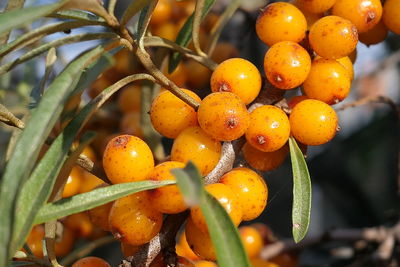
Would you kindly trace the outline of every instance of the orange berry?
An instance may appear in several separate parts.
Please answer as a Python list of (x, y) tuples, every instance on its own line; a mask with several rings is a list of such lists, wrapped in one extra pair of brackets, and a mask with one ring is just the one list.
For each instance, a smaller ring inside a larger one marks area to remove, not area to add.
[(95, 152), (94, 151), (90, 146), (86, 146), (82, 152), (81, 155), (83, 155), (90, 159), (91, 161), (95, 162), (97, 161), (97, 157)]
[(227, 42), (220, 42), (218, 43), (217, 43), (211, 56), (211, 59), (218, 64), (230, 58), (236, 58), (239, 56), (239, 52), (236, 47), (234, 47), (231, 43)]
[(182, 162), (186, 164), (189, 160), (193, 161), (196, 166), (199, 170), (202, 175), (207, 175), (211, 171), (212, 171), (217, 164), (220, 158), (221, 154), (221, 143), (208, 135), (199, 127), (197, 126), (195, 127), (190, 127), (181, 132), (181, 133), (174, 141), (171, 152), (171, 160), (176, 161)]
[(259, 150), (255, 148), (250, 144), (246, 143), (242, 149), (244, 158), (251, 167), (257, 170), (262, 171), (270, 171), (275, 169), (279, 167), (284, 161), (289, 151), (288, 145), (285, 145), (281, 148), (275, 151), (271, 152), (264, 152)]
[(381, 20), (371, 29), (366, 32), (359, 34), (359, 40), (363, 43), (367, 45), (367, 46), (377, 44), (385, 40), (388, 34), (388, 29), (384, 23), (383, 20)]
[[(164, 136), (171, 138), (176, 138), (180, 133), (180, 132), (189, 127), (197, 125), (197, 114), (195, 110), (190, 106), (177, 97), (169, 91), (163, 91), (153, 100), (150, 111), (150, 116), (152, 124), (157, 131)], [(186, 89), (182, 89), (183, 93), (184, 92), (197, 101), (200, 102), (201, 100), (195, 93), (191, 91)]]
[(215, 263), (211, 261), (199, 260), (201, 261), (196, 261), (194, 265), (196, 267), (217, 267), (219, 266)]
[(307, 28), (307, 23), (305, 18), (301, 11), (298, 8), (291, 4), (283, 2), (277, 2), (268, 5), (264, 8), (259, 16), (258, 16), (256, 24), (256, 31), (258, 36), (263, 42), (269, 46), (279, 42), (286, 41), (299, 42), (304, 39)]
[(104, 183), (104, 181), (99, 178), (91, 173), (87, 171), (83, 170), (82, 173), (82, 178), (81, 185), (79, 189), (79, 193), (85, 193), (91, 191), (97, 187), (98, 186)]
[(57, 257), (63, 257), (69, 254), (71, 251), (74, 245), (76, 238), (75, 239), (75, 234), (73, 230), (68, 228), (69, 227), (64, 227), (61, 239), (59, 240), (56, 239), (55, 248), (55, 253)]
[(183, 233), (179, 236), (178, 242), (176, 244), (176, 253), (180, 256), (193, 260), (199, 260), (199, 258), (193, 251), (189, 246), (189, 245), (187, 242), (186, 236), (185, 232), (181, 232)]
[(170, 0), (159, 0), (152, 14), (152, 16), (150, 22), (151, 25), (159, 25), (166, 22), (171, 18), (172, 14), (172, 6)]
[(250, 115), (250, 125), (246, 132), (246, 139), (248, 143), (259, 150), (266, 152), (270, 152), (275, 151), (282, 147), (287, 141), (289, 137), (290, 133), (290, 125), (288, 117), (284, 111), (277, 107), (270, 105), (265, 105), (257, 108), (252, 111)]
[(162, 213), (154, 209), (147, 192), (139, 192), (119, 199), (115, 201), (110, 211), (109, 220), (111, 231), (115, 238), (119, 239), (121, 242), (125, 242), (134, 245), (141, 245), (150, 241), (160, 230), (162, 225), (163, 217)]
[(309, 99), (307, 96), (303, 95), (298, 95), (300, 96), (295, 96), (289, 99), (287, 102), (289, 108), (292, 109), (300, 102), (304, 100)]
[(198, 228), (196, 226), (193, 221), (189, 218), (186, 223), (185, 232), (188, 244), (195, 254), (196, 253), (201, 259), (212, 260), (216, 260), (216, 255), (214, 247), (212, 243), (211, 238), (209, 234), (205, 233)]
[[(109, 217), (110, 211), (114, 202), (113, 201), (108, 203), (107, 203), (88, 210), (88, 214), (91, 222), (95, 225), (99, 227), (103, 230), (106, 231), (110, 231)], [(108, 185), (104, 183), (97, 187), (97, 188), (108, 186)]]
[(383, 21), (388, 28), (393, 32), (397, 34), (400, 34), (400, 2), (397, 0), (386, 0), (383, 7)]
[(42, 241), (44, 237), (45, 233), (44, 226), (42, 225), (35, 225), (31, 230), (26, 240), (27, 245), (28, 245), (32, 252), (34, 256), (39, 258), (43, 258), (43, 243)]
[[(157, 210), (163, 213), (172, 214), (179, 213), (187, 209), (187, 205), (186, 205), (182, 195), (177, 185), (170, 185), (150, 190), (149, 189), (149, 194), (153, 207)], [(179, 168), (184, 168), (185, 164), (181, 162), (175, 161), (167, 161), (157, 165), (149, 175), (147, 179), (155, 181), (172, 180), (176, 180), (175, 176), (171, 172), (172, 169)]]
[(284, 267), (282, 266), (287, 267), (286, 265), (279, 265), (272, 262), (266, 261), (258, 257), (257, 257), (250, 259), (252, 266), (253, 267)]
[(78, 194), (79, 192), (80, 187), (82, 183), (82, 170), (77, 167), (73, 167), (70, 174), (69, 175), (62, 194), (62, 197), (65, 198)]
[(140, 246), (134, 246), (127, 243), (121, 242), (121, 249), (122, 253), (124, 256), (125, 257), (133, 256), (140, 248)]
[[(324, 13), (314, 13), (310, 12), (304, 8), (305, 7), (300, 4), (300, 1), (294, 0), (292, 0), (292, 4), (294, 5), (302, 12), (306, 19), (307, 23), (307, 30), (309, 31), (312, 25), (317, 21), (324, 16)], [(301, 44), (308, 39), (308, 33), (306, 33), (306, 37), (299, 43)], [(331, 1), (329, 0), (326, 2)], [(302, 46), (304, 47), (303, 44)], [(310, 0), (312, 1), (314, 0)]]
[(264, 71), (270, 83), (281, 89), (291, 89), (300, 86), (304, 81), (306, 79), (310, 69), (311, 63), (311, 59), (307, 51), (303, 47), (298, 44), (293, 42), (286, 41), (274, 44), (266, 53), (264, 59)]
[[(238, 198), (235, 193), (231, 188), (224, 184), (220, 183), (216, 183), (214, 184), (210, 184), (205, 186), (206, 191), (218, 200), (220, 204), (224, 207), (226, 211), (229, 215), (234, 225), (239, 225), (242, 219), (243, 215), (241, 205)], [(200, 208), (201, 207), (196, 206), (191, 209), (190, 217), (194, 224), (202, 231), (206, 233), (208, 232), (207, 224), (204, 216)]]
[(132, 112), (133, 111), (140, 112), (141, 106), (141, 87), (136, 84), (130, 84), (132, 85), (128, 85), (122, 89), (118, 96), (118, 106), (120, 110), (124, 113)]
[(133, 112), (125, 113), (123, 116), (119, 126), (120, 130), (120, 132), (125, 134), (134, 135), (140, 138), (143, 137), (143, 133), (140, 122), (140, 113), (136, 111), (131, 111)]
[(168, 69), (167, 66), (164, 70), (164, 73), (168, 79), (169, 79), (175, 83), (178, 87), (184, 87), (188, 79), (188, 72), (186, 67), (184, 63), (180, 62), (182, 63), (179, 63), (175, 70), (171, 73), (168, 73)]
[(350, 81), (352, 81), (354, 77), (354, 72), (353, 63), (349, 57), (341, 57), (343, 58), (336, 59), (347, 71), (350, 78)]
[(103, 165), (106, 175), (113, 184), (145, 180), (147, 176), (154, 167), (154, 161), (152, 153), (150, 149), (146, 143), (138, 137), (127, 135), (120, 135), (109, 141), (103, 155)]
[(239, 228), (239, 233), (241, 237), (241, 239), (246, 251), (249, 258), (253, 258), (257, 256), (260, 252), (263, 246), (263, 240), (259, 232), (254, 228), (250, 226), (243, 226)]
[(64, 225), (75, 232), (77, 236), (81, 237), (86, 238), (90, 236), (93, 230), (93, 225), (90, 219), (88, 214), (85, 212), (79, 212), (81, 213), (76, 213), (68, 216), (64, 221)]
[(211, 90), (214, 92), (230, 92), (235, 94), (239, 96), (246, 105), (251, 103), (258, 95), (261, 89), (261, 76), (257, 68), (250, 62), (244, 59), (240, 58), (231, 58), (220, 63), (214, 71), (211, 77)]
[(116, 63), (112, 69), (107, 73), (109, 78), (109, 76), (115, 76), (112, 79), (113, 83), (117, 81), (121, 78), (125, 76), (133, 73), (136, 67), (134, 63), (136, 62), (134, 57), (134, 53), (129, 50), (130, 49), (124, 48), (123, 48), (114, 55), (114, 58)]
[(311, 69), (309, 74), (303, 85), (304, 93), (310, 98), (319, 100), (331, 105), (338, 103), (347, 97), (350, 91), (350, 87), (351, 85), (349, 73), (342, 64), (333, 59), (326, 59), (320, 58), (312, 62)]
[(298, 267), (299, 265), (298, 257), (295, 254), (287, 252), (284, 252), (270, 259), (270, 262), (275, 264), (277, 266), (294, 267)]
[(309, 40), (310, 44), (313, 49), (319, 56), (330, 59), (335, 59), (347, 56), (355, 49), (358, 41), (358, 36), (357, 29), (349, 20), (336, 16), (326, 16), (317, 21), (310, 29)]
[(249, 120), (250, 116), (243, 101), (235, 94), (228, 92), (215, 92), (217, 93), (212, 93), (205, 97), (200, 104), (198, 111), (198, 121), (201, 128), (212, 137), (221, 141), (231, 141), (237, 139), (243, 135), (249, 126)]
[(382, 6), (380, 0), (337, 0), (333, 6), (332, 13), (333, 15), (341, 17), (350, 21), (355, 25), (359, 33), (365, 32), (371, 29), (380, 21), (382, 14)]
[(106, 261), (100, 258), (91, 256), (90, 257), (86, 257), (79, 260), (75, 262), (72, 266), (73, 267), (111, 267)]
[(187, 83), (190, 88), (201, 89), (209, 85), (210, 78), (212, 73), (211, 70), (199, 63), (193, 60), (191, 60), (186, 62), (187, 76)]
[(289, 117), (291, 128), (291, 133), (297, 140), (306, 145), (320, 145), (328, 142), (335, 136), (338, 124), (338, 119), (336, 114), (332, 107), (325, 103), (318, 100), (308, 99), (297, 104), (293, 109)]
[(242, 214), (242, 219), (246, 221), (252, 220), (258, 217), (262, 213), (266, 206), (268, 197), (268, 188), (265, 182), (262, 177), (252, 170), (244, 167), (239, 167), (241, 168), (236, 168), (224, 174), (219, 182), (229, 187), (235, 194), (240, 204), (243, 215)]
[(325, 12), (329, 10), (334, 4), (336, 0), (295, 0), (295, 5), (308, 12), (316, 14), (320, 14)]
[(173, 22), (169, 21), (164, 23), (163, 23), (154, 27), (152, 27), (152, 34), (159, 37), (170, 40), (171, 41), (175, 41), (179, 29), (178, 28)]

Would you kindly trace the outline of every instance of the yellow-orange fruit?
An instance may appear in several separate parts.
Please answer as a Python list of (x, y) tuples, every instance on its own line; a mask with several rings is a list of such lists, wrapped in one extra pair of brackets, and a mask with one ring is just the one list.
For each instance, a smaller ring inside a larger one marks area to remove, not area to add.
[(146, 143), (138, 137), (127, 135), (120, 135), (110, 140), (103, 154), (103, 165), (106, 175), (113, 184), (145, 180), (147, 176), (154, 167), (154, 161), (152, 153), (150, 149)]
[(359, 33), (365, 32), (371, 29), (380, 21), (382, 14), (382, 6), (380, 0), (336, 0), (335, 4), (333, 5), (332, 12), (333, 15), (341, 17), (350, 21), (355, 25)]
[(91, 256), (90, 257), (86, 257), (79, 260), (75, 262), (72, 266), (73, 267), (111, 267), (106, 261), (100, 258)]
[(141, 138), (143, 137), (143, 133), (140, 122), (140, 113), (136, 111), (132, 111), (124, 114), (121, 121), (120, 122), (120, 127), (119, 125), (120, 131), (121, 133), (126, 134), (137, 136), (137, 137)]
[(289, 99), (287, 102), (289, 108), (292, 109), (300, 102), (304, 100), (309, 99), (307, 96), (303, 95), (298, 95), (300, 96), (295, 96)]
[(70, 174), (69, 175), (62, 194), (62, 197), (65, 198), (78, 194), (79, 192), (80, 187), (82, 183), (82, 170), (77, 167), (73, 167)]
[(351, 81), (352, 81), (354, 77), (354, 72), (353, 63), (349, 57), (341, 57), (343, 58), (335, 59), (347, 70), (350, 80)]
[(160, 230), (162, 225), (163, 217), (162, 213), (154, 209), (147, 192), (139, 192), (119, 199), (115, 201), (110, 211), (109, 220), (111, 231), (115, 238), (119, 239), (121, 242), (125, 242), (134, 245), (141, 245), (150, 241)]
[[(176, 138), (180, 132), (189, 127), (197, 125), (197, 114), (195, 110), (190, 106), (177, 97), (169, 91), (163, 91), (153, 100), (150, 111), (150, 116), (152, 124), (157, 131), (164, 136), (171, 138)], [(186, 89), (181, 90), (200, 103), (201, 99), (192, 91)]]
[(122, 254), (126, 257), (133, 256), (140, 248), (140, 246), (134, 246), (127, 243), (121, 242), (121, 248)]
[(286, 41), (274, 44), (266, 53), (264, 59), (264, 71), (270, 83), (281, 89), (291, 89), (301, 85), (307, 77), (310, 70), (311, 63), (311, 59), (307, 51), (303, 47), (298, 44), (293, 42)]
[[(320, 13), (319, 12), (315, 13), (308, 11), (302, 4), (304, 0), (301, 1), (293, 0), (292, 1), (291, 3), (297, 7), (303, 14), (305, 16), (307, 23), (307, 30), (310, 30), (311, 26), (317, 21), (324, 16), (324, 12)], [(308, 39), (308, 33), (306, 33), (306, 37), (301, 41), (303, 42)], [(322, 0), (323, 1), (328, 3), (329, 1), (333, 1), (331, 0), (326, 0), (328, 1)], [(312, 2), (314, 2), (314, 0), (309, 1)]]
[(179, 30), (176, 24), (170, 21), (163, 23), (154, 27), (152, 27), (152, 34), (171, 41), (175, 41), (177, 35)]
[(212, 137), (221, 141), (231, 141), (243, 136), (249, 125), (249, 119), (250, 117), (245, 105), (241, 99), (235, 94), (228, 92), (215, 92), (217, 93), (212, 93), (205, 97), (200, 104), (198, 111), (198, 121), (201, 128)]
[[(111, 208), (114, 202), (112, 202), (114, 201), (110, 202), (88, 210), (88, 214), (91, 222), (95, 225), (99, 227), (103, 230), (105, 231), (109, 231), (110, 230), (109, 219), (108, 221)], [(104, 183), (100, 185), (97, 188), (109, 186), (108, 185)]]
[(256, 26), (256, 31), (258, 36), (263, 42), (269, 46), (271, 46), (276, 43), (284, 41), (300, 42), (305, 36), (307, 28), (307, 23), (305, 18), (301, 11), (298, 8), (291, 4), (283, 2), (277, 2), (268, 5), (263, 9), (257, 19)]
[(89, 237), (93, 231), (93, 225), (91, 221), (90, 220), (89, 215), (85, 212), (79, 212), (81, 213), (76, 213), (68, 216), (64, 221), (64, 225), (75, 232), (77, 236), (85, 238)]
[(189, 73), (184, 63), (182, 62), (180, 63), (179, 63), (175, 70), (172, 73), (168, 73), (168, 68), (166, 67), (163, 71), (167, 78), (174, 82), (178, 87), (184, 87), (188, 79), (188, 77)]
[(216, 260), (216, 253), (209, 234), (205, 233), (198, 228), (196, 226), (193, 221), (189, 218), (187, 221), (185, 229), (186, 238), (189, 245), (193, 252), (197, 254), (201, 259), (212, 260), (212, 261)]
[(266, 261), (258, 257), (257, 257), (250, 259), (252, 266), (253, 267), (280, 267), (284, 266), (287, 267), (289, 266), (283, 265), (279, 265), (275, 263), (268, 261)]
[(257, 68), (250, 62), (244, 59), (240, 58), (231, 58), (220, 63), (214, 71), (211, 77), (211, 90), (214, 92), (230, 92), (235, 94), (239, 96), (246, 105), (251, 103), (258, 95), (261, 89), (261, 76)]
[(43, 240), (45, 234), (44, 227), (43, 225), (35, 225), (31, 230), (26, 240), (26, 243), (32, 252), (34, 256), (39, 258), (43, 258), (43, 244), (42, 240)]
[(190, 247), (187, 241), (185, 232), (182, 232), (180, 236), (179, 237), (178, 241), (176, 244), (176, 251), (177, 255), (187, 258), (191, 260), (199, 260), (199, 258), (193, 251)]
[(97, 187), (98, 186), (104, 183), (104, 181), (99, 178), (91, 173), (87, 171), (82, 171), (82, 180), (81, 185), (79, 189), (79, 193), (85, 193), (91, 191)]
[(97, 157), (95, 152), (90, 146), (86, 146), (82, 152), (81, 155), (83, 155), (90, 159), (91, 161), (95, 162), (97, 161)]
[(366, 32), (359, 34), (359, 41), (360, 41), (368, 46), (371, 45), (377, 44), (385, 40), (388, 34), (388, 29), (384, 23), (383, 24), (383, 20), (380, 20), (374, 27)]
[(330, 59), (336, 59), (347, 56), (355, 49), (358, 41), (358, 34), (357, 29), (349, 20), (336, 16), (326, 16), (317, 21), (310, 29), (309, 41), (312, 48), (319, 56)]
[(383, 21), (388, 28), (393, 32), (397, 34), (400, 34), (400, 2), (397, 0), (386, 0), (383, 7), (383, 18), (382, 16)]
[(328, 142), (335, 136), (338, 125), (338, 119), (336, 113), (331, 106), (321, 101), (312, 99), (308, 99), (299, 103), (293, 108), (289, 118), (291, 127), (291, 133), (297, 140), (306, 145), (320, 145)]
[(333, 59), (325, 59), (321, 58), (313, 61), (312, 64), (311, 69), (309, 74), (303, 85), (304, 91), (308, 97), (312, 99), (316, 99), (324, 102), (330, 105), (338, 103), (346, 98), (350, 91), (350, 87), (351, 85), (349, 73), (342, 64)]
[(271, 105), (265, 105), (257, 108), (252, 111), (250, 115), (250, 125), (246, 132), (246, 139), (248, 143), (259, 150), (266, 152), (270, 152), (275, 151), (281, 148), (287, 141), (289, 137), (290, 133), (290, 125), (289, 120), (285, 112), (279, 108)]
[(128, 85), (124, 88), (123, 88), (119, 94), (118, 99), (118, 106), (120, 110), (124, 113), (133, 112), (133, 111), (140, 112), (141, 106), (141, 88), (140, 86), (136, 84), (131, 84), (133, 85)]
[[(226, 185), (221, 183), (217, 183), (211, 184), (205, 186), (206, 191), (218, 200), (220, 204), (224, 207), (226, 211), (229, 215), (234, 225), (239, 225), (242, 220), (243, 213), (242, 210), (241, 205), (238, 198), (232, 189)], [(206, 220), (199, 206), (196, 206), (191, 209), (190, 217), (194, 224), (202, 231), (206, 233), (208, 230)]]
[(187, 76), (187, 83), (190, 88), (201, 89), (209, 85), (210, 78), (212, 73), (211, 70), (197, 62), (193, 60), (189, 60), (191, 61), (186, 62)]
[[(182, 195), (177, 185), (169, 185), (162, 187), (158, 188), (148, 191), (152, 204), (154, 208), (163, 213), (172, 214), (178, 213), (184, 211), (187, 207), (184, 200)], [(155, 181), (172, 180), (176, 180), (175, 176), (171, 172), (172, 169), (180, 168), (184, 168), (185, 164), (181, 162), (175, 161), (167, 161), (157, 165), (149, 175), (147, 179)]]
[(196, 126), (197, 127), (190, 127), (181, 132), (181, 133), (174, 141), (171, 152), (171, 160), (186, 163), (190, 160), (194, 163), (199, 170), (202, 175), (208, 174), (217, 164), (220, 158), (221, 154), (221, 143), (217, 140), (214, 139), (205, 133), (200, 127)]
[(262, 171), (270, 171), (275, 169), (279, 167), (284, 161), (289, 151), (288, 145), (285, 145), (281, 148), (275, 151), (271, 152), (264, 152), (257, 149), (250, 145), (251, 144), (246, 143), (242, 149), (244, 158), (251, 167), (257, 170)]
[(74, 245), (76, 238), (76, 236), (73, 230), (69, 229), (68, 227), (64, 227), (63, 230), (62, 236), (60, 240), (56, 240), (55, 247), (55, 253), (57, 257), (63, 257), (69, 254), (71, 251)]
[(218, 267), (218, 265), (214, 262), (210, 261), (200, 260), (201, 261), (196, 261), (194, 264), (195, 267)]
[(172, 6), (170, 0), (159, 0), (152, 14), (152, 16), (150, 22), (151, 25), (159, 25), (166, 22), (167, 21), (172, 17)]
[(241, 239), (246, 251), (249, 258), (253, 258), (259, 255), (260, 252), (263, 246), (263, 240), (259, 232), (254, 228), (250, 226), (243, 226), (239, 228), (239, 232)]
[(224, 174), (219, 182), (229, 187), (235, 194), (240, 204), (242, 212), (242, 219), (246, 221), (252, 220), (258, 217), (262, 213), (265, 208), (267, 204), (268, 194), (268, 188), (265, 182), (262, 177), (252, 170), (244, 167), (239, 167), (241, 168), (236, 168)]
[(325, 12), (327, 11), (335, 4), (336, 0), (295, 0), (293, 4), (308, 12), (316, 14), (320, 14)]
[(220, 42), (216, 44), (216, 45), (213, 52), (212, 51), (211, 59), (218, 64), (230, 58), (235, 58), (239, 56), (239, 52), (235, 46), (228, 42)]

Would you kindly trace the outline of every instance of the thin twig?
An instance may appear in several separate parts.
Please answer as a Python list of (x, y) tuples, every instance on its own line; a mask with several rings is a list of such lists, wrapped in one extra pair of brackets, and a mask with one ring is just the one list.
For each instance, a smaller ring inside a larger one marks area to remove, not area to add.
[(200, 28), (205, 1), (206, 0), (197, 0), (196, 3), (192, 28), (192, 35), (193, 43), (195, 50), (197, 54), (203, 57), (206, 57), (206, 55), (201, 49), (199, 37)]
[(16, 127), (16, 128), (23, 129), (25, 126), (24, 122), (23, 122), (11, 113), (6, 107), (1, 104), (0, 105), (0, 121), (7, 124), (8, 125)]
[(397, 117), (400, 118), (400, 108), (391, 98), (384, 96), (368, 96), (363, 98), (362, 98), (353, 102), (347, 103), (343, 105), (339, 108), (336, 110), (341, 111), (342, 111), (348, 108), (351, 108), (367, 104), (374, 103), (384, 103), (389, 105), (395, 112)]
[(145, 35), (155, 8), (158, 2), (158, 0), (152, 0), (149, 4), (146, 11), (146, 14), (138, 34), (138, 45), (139, 49), (144, 50), (143, 41)]
[(115, 16), (115, 8), (117, 0), (109, 0), (108, 9), (108, 13), (113, 16)]
[[(4, 11), (5, 12), (22, 8), (25, 2), (25, 0), (9, 0), (6, 7)], [(0, 36), (0, 47), (8, 41), (11, 30), (9, 31), (7, 31)]]

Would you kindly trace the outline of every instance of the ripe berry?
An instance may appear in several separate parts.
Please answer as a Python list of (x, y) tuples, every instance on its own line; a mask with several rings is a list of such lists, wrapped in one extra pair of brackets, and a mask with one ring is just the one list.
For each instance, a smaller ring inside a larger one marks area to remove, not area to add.
[(388, 34), (388, 29), (384, 23), (381, 19), (373, 28), (366, 32), (359, 34), (359, 40), (363, 43), (367, 45), (367, 46), (377, 44), (385, 40)]
[(171, 19), (172, 13), (172, 6), (170, 2), (170, 0), (159, 0), (152, 14), (152, 16), (150, 22), (151, 25), (159, 25), (166, 22)]
[(243, 135), (249, 126), (249, 114), (243, 101), (235, 94), (228, 92), (215, 92), (217, 93), (212, 93), (205, 97), (201, 103), (198, 110), (198, 121), (201, 128), (212, 137), (221, 141), (231, 141), (237, 139)]
[(179, 29), (176, 24), (170, 21), (168, 21), (166, 22), (151, 28), (151, 30), (152, 34), (171, 41), (175, 41), (177, 35), (179, 31)]
[[(231, 188), (224, 184), (220, 183), (216, 183), (214, 184), (210, 184), (205, 186), (206, 191), (218, 200), (220, 204), (224, 207), (226, 211), (229, 215), (233, 223), (237, 226), (241, 222), (243, 213), (239, 199)], [(190, 217), (194, 224), (202, 231), (206, 233), (208, 232), (207, 224), (204, 216), (201, 211), (200, 207), (192, 207)]]
[(150, 241), (160, 230), (162, 225), (163, 217), (162, 213), (154, 209), (150, 199), (146, 192), (139, 192), (119, 199), (115, 201), (110, 211), (109, 220), (111, 231), (115, 238), (119, 239), (121, 242), (125, 242), (134, 245), (141, 245)]
[(239, 228), (239, 233), (241, 237), (241, 239), (246, 251), (249, 258), (253, 258), (257, 256), (260, 252), (263, 246), (263, 240), (259, 232), (254, 228), (250, 226), (243, 226)]
[[(97, 207), (88, 210), (88, 214), (91, 222), (95, 225), (99, 227), (103, 230), (106, 231), (110, 231), (109, 216), (111, 209), (111, 208), (114, 202), (113, 201), (108, 203), (107, 203)], [(108, 186), (107, 184), (103, 183), (102, 185), (98, 186), (98, 188)]]
[(166, 77), (172, 81), (179, 87), (184, 87), (188, 79), (188, 71), (186, 65), (182, 62), (180, 63), (179, 63), (175, 70), (172, 73), (168, 73), (168, 68), (166, 67), (163, 72)]
[(206, 87), (208, 87), (210, 79), (212, 73), (211, 70), (197, 62), (193, 60), (189, 60), (191, 61), (186, 62), (187, 74), (187, 83), (190, 88), (202, 89)]
[(380, 21), (382, 14), (382, 6), (380, 0), (336, 0), (335, 4), (333, 5), (332, 14), (349, 20), (355, 25), (359, 33), (365, 32), (371, 29)]
[(193, 251), (201, 258), (207, 260), (212, 260), (212, 261), (216, 260), (216, 255), (214, 247), (209, 234), (205, 233), (198, 228), (194, 223), (190, 217), (186, 222), (185, 232), (188, 244)]
[(218, 267), (217, 264), (211, 261), (199, 260), (201, 261), (196, 261), (194, 265), (196, 267)]
[(231, 92), (239, 96), (246, 105), (252, 102), (258, 95), (261, 89), (261, 76), (257, 68), (250, 62), (244, 59), (240, 58), (233, 58), (224, 61), (215, 69), (211, 77), (211, 90), (214, 92)]
[(344, 68), (342, 64), (333, 59), (325, 59), (321, 58), (313, 61), (312, 63), (310, 72), (308, 76), (303, 85), (304, 91), (309, 98), (316, 99), (324, 102), (331, 105), (339, 102), (346, 98), (350, 91), (350, 86), (351, 84), (349, 76), (349, 72)]
[(79, 260), (75, 262), (72, 266), (73, 267), (110, 267), (110, 265), (104, 260), (100, 258), (91, 256), (90, 257), (86, 257)]
[[(163, 213), (172, 214), (178, 213), (184, 211), (187, 207), (184, 200), (182, 195), (177, 185), (169, 185), (148, 191), (153, 207), (157, 210)], [(166, 161), (156, 166), (146, 179), (155, 181), (172, 180), (176, 180), (175, 176), (171, 172), (171, 170), (177, 168), (184, 168), (185, 164), (181, 162), (175, 161)]]
[(64, 224), (66, 227), (74, 231), (77, 237), (87, 238), (92, 234), (94, 226), (93, 225), (90, 219), (88, 214), (85, 212), (79, 212), (81, 213), (77, 213), (70, 215), (65, 219)]
[[(252, 265), (250, 266), (255, 267), (280, 267), (282, 266), (289, 267), (289, 266), (283, 265), (279, 265), (269, 261), (266, 261), (258, 257), (257, 257), (250, 259)], [(293, 266), (291, 266), (291, 267), (295, 267)]]
[[(150, 111), (150, 116), (152, 124), (157, 131), (164, 136), (171, 138), (176, 138), (181, 131), (189, 127), (197, 125), (197, 114), (195, 110), (187, 104), (173, 94), (169, 91), (163, 91), (153, 100)], [(184, 92), (197, 101), (200, 102), (201, 100), (196, 94), (191, 91), (186, 89), (182, 89)]]
[(270, 171), (275, 169), (279, 167), (284, 161), (289, 151), (288, 145), (285, 145), (281, 148), (275, 151), (271, 152), (263, 152), (255, 148), (251, 144), (246, 143), (242, 149), (244, 158), (251, 167), (257, 170), (262, 171)]
[(287, 104), (290, 109), (293, 109), (294, 107), (295, 106), (300, 102), (304, 100), (309, 99), (307, 96), (303, 95), (298, 95), (300, 96), (295, 96), (291, 98), (288, 101), (287, 99)]
[(242, 167), (240, 168), (236, 168), (224, 174), (219, 182), (227, 186), (235, 193), (237, 198), (240, 203), (243, 215), (242, 214), (242, 219), (246, 221), (252, 220), (258, 217), (262, 213), (266, 206), (268, 197), (268, 188), (265, 182), (262, 177), (252, 170), (247, 168)]
[(349, 57), (341, 57), (343, 58), (335, 59), (347, 70), (350, 80), (351, 81), (352, 81), (354, 77), (354, 72), (353, 63)]
[(63, 227), (62, 237), (58, 240), (56, 238), (55, 249), (55, 253), (57, 257), (63, 257), (69, 254), (71, 251), (74, 245), (76, 238), (74, 231), (72, 230), (67, 227)]
[(82, 183), (82, 172), (80, 168), (79, 167), (75, 167), (73, 168), (72, 168), (71, 172), (68, 177), (62, 195), (63, 198), (65, 198), (78, 194), (80, 187)]
[(393, 32), (397, 34), (400, 34), (400, 2), (397, 0), (386, 0), (383, 7), (383, 18), (382, 16), (383, 21), (388, 28)]
[(154, 167), (154, 161), (152, 153), (150, 149), (146, 143), (138, 137), (127, 135), (122, 135), (116, 137), (109, 141), (103, 155), (103, 165), (106, 175), (113, 184), (145, 180), (147, 176)]
[(308, 99), (297, 104), (293, 109), (289, 117), (291, 128), (291, 133), (297, 140), (306, 145), (321, 145), (331, 140), (336, 134), (338, 123), (338, 119), (336, 114), (332, 107), (325, 103), (318, 100)]
[(275, 86), (281, 89), (291, 89), (300, 86), (304, 81), (306, 79), (310, 69), (311, 61), (309, 54), (303, 47), (298, 44), (293, 42), (286, 41), (274, 44), (266, 53), (264, 59), (264, 71), (269, 81)]
[(295, 0), (294, 3), (297, 7), (298, 6), (308, 12), (316, 14), (320, 14), (325, 12), (331, 8), (334, 4), (336, 0)]
[(187, 258), (191, 260), (199, 260), (199, 258), (193, 251), (189, 246), (189, 245), (187, 241), (185, 232), (182, 232), (180, 236), (179, 237), (178, 241), (176, 244), (176, 251), (177, 255)]
[(91, 173), (87, 171), (83, 171), (82, 174), (82, 180), (81, 185), (79, 189), (79, 193), (85, 193), (91, 191), (97, 187), (98, 186), (104, 183), (104, 181), (99, 178)]
[(358, 36), (357, 29), (349, 20), (336, 16), (327, 16), (322, 18), (313, 25), (310, 30), (309, 39), (310, 44), (313, 49), (319, 56), (330, 59), (335, 59), (347, 56), (355, 49), (358, 41)]
[(290, 125), (289, 120), (286, 114), (280, 108), (270, 105), (265, 105), (257, 108), (252, 111), (250, 115), (250, 125), (246, 132), (246, 136), (247, 142), (259, 150), (266, 152), (271, 152), (277, 150), (283, 146), (287, 141), (289, 137), (290, 133)]
[(258, 16), (256, 24), (256, 31), (258, 36), (263, 42), (269, 46), (271, 46), (276, 43), (284, 41), (300, 42), (305, 37), (305, 33), (307, 29), (307, 23), (305, 18), (301, 11), (293, 5), (285, 2), (278, 2), (267, 5)]
[(122, 89), (118, 97), (118, 106), (120, 110), (124, 113), (133, 112), (133, 111), (140, 112), (141, 106), (141, 88), (139, 85), (135, 84), (131, 84)]
[(174, 141), (171, 152), (171, 160), (176, 161), (182, 162), (186, 164), (189, 160), (193, 161), (196, 166), (199, 170), (202, 175), (207, 175), (217, 164), (220, 158), (221, 154), (221, 143), (208, 135), (199, 127), (197, 126), (185, 129)]
[(219, 42), (215, 47), (213, 52), (211, 56), (211, 59), (218, 64), (226, 60), (231, 58), (235, 58), (239, 56), (239, 52), (235, 46), (228, 42)]

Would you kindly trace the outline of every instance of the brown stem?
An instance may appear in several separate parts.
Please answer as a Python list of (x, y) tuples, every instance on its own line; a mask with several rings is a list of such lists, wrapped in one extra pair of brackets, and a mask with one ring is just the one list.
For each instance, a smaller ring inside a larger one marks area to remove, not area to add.
[(196, 52), (199, 55), (203, 57), (207, 55), (202, 51), (200, 46), (199, 35), (200, 27), (202, 16), (202, 12), (204, 8), (205, 0), (197, 0), (196, 3), (194, 15), (192, 33), (193, 44)]
[(1, 121), (8, 125), (13, 126), (22, 130), (25, 126), (25, 124), (10, 112), (6, 107), (1, 104), (0, 105), (0, 121)]

